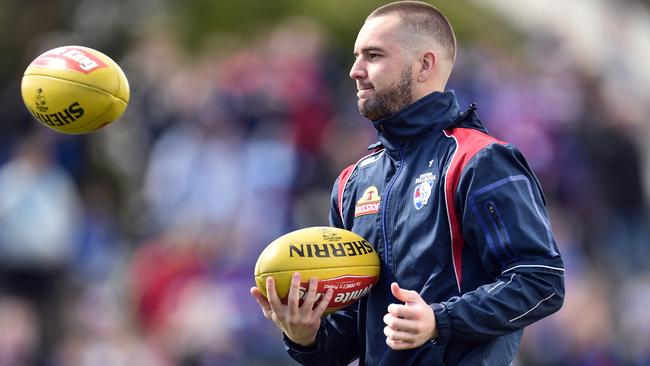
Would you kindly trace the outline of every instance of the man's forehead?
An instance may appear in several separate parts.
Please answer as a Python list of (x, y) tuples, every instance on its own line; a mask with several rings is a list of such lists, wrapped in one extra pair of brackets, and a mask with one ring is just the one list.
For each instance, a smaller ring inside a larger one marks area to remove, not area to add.
[(396, 15), (385, 15), (368, 19), (364, 24), (358, 34), (355, 44), (355, 52), (369, 47), (374, 48), (379, 48), (383, 45), (393, 42), (397, 39), (397, 33), (399, 25), (399, 17)]

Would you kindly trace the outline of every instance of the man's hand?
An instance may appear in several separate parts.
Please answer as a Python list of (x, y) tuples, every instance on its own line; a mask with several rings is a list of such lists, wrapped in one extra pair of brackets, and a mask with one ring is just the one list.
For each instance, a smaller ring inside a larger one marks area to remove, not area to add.
[(395, 350), (403, 350), (415, 348), (420, 346), (437, 335), (436, 320), (432, 309), (421, 297), (416, 291), (401, 289), (396, 282), (391, 284), (391, 290), (394, 296), (406, 304), (390, 304), (388, 307), (388, 312), (383, 319), (385, 324), (384, 333), (387, 337), (386, 342), (389, 347)]
[(257, 287), (252, 287), (250, 291), (262, 309), (265, 318), (272, 320), (280, 330), (284, 332), (291, 341), (302, 346), (307, 346), (311, 345), (315, 342), (317, 333), (319, 329), (321, 317), (330, 301), (333, 295), (333, 290), (329, 288), (320, 301), (316, 305), (318, 280), (312, 277), (309, 282), (309, 287), (302, 306), (299, 306), (300, 294), (299, 296), (301, 279), (299, 273), (294, 273), (292, 279), (286, 305), (282, 304), (275, 287), (275, 283), (273, 277), (268, 277), (266, 283), (266, 288), (268, 296), (268, 301)]

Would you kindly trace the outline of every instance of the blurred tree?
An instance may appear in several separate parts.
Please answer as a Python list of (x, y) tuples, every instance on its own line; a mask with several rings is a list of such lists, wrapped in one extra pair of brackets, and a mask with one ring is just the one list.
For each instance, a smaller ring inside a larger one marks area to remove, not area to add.
[[(214, 32), (233, 32), (244, 35), (256, 34), (283, 19), (292, 16), (306, 16), (321, 22), (332, 34), (334, 41), (338, 47), (350, 48), (364, 19), (370, 10), (388, 2), (384, 0), (367, 0), (350, 2), (345, 0), (311, 1), (293, 0), (262, 1), (254, 0), (243, 0), (236, 2), (220, 2), (208, 0), (195, 0), (193, 1), (169, 2), (170, 14), (177, 14), (186, 41), (190, 47), (196, 47), (204, 36)], [(513, 46), (521, 41), (516, 33), (494, 15), (466, 0), (439, 0), (432, 3), (443, 11), (451, 20), (459, 39), (491, 38), (497, 42)], [(490, 24), (489, 28), (484, 26)]]

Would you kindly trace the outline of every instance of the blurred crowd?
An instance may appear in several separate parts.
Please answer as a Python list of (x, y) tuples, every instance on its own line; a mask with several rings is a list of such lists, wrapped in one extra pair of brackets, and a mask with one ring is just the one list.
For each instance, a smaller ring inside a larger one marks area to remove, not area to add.
[[(354, 83), (347, 77), (352, 51), (333, 48), (326, 27), (307, 18), (290, 18), (253, 36), (217, 35), (189, 54), (173, 29), (157, 28), (139, 33), (117, 59), (131, 83), (131, 100), (124, 117), (93, 135), (69, 136), (51, 132), (29, 116), (18, 100), (6, 107), (0, 139), (0, 329), (11, 330), (0, 332), (0, 366), (39, 365), (65, 366), (184, 365), (291, 365), (277, 329), (265, 319), (249, 293), (257, 254), (274, 238), (300, 227), (326, 225), (332, 184), (341, 169), (365, 154), (366, 147), (375, 141), (372, 126), (357, 113)], [(540, 34), (528, 37), (517, 52), (492, 43), (460, 43), (458, 63), (447, 88), (456, 91), (463, 108), (474, 102), (492, 135), (516, 144), (525, 154), (544, 187), (555, 236), (566, 263), (567, 297), (562, 311), (527, 329), (516, 365), (650, 365), (650, 227), (642, 145), (648, 143), (650, 128), (641, 117), (649, 112), (647, 103), (611, 92), (605, 75), (576, 63), (560, 39)]]

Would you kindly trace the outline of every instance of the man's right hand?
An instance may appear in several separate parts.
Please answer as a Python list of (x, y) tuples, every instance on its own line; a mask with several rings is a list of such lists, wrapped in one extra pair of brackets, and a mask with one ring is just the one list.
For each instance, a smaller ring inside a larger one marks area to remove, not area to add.
[(282, 304), (275, 287), (275, 283), (273, 277), (268, 277), (266, 281), (266, 288), (268, 296), (268, 300), (257, 287), (252, 287), (250, 291), (262, 309), (265, 318), (272, 320), (286, 335), (293, 342), (302, 346), (311, 346), (315, 341), (320, 325), (321, 317), (330, 301), (333, 295), (333, 290), (329, 289), (317, 304), (317, 279), (311, 278), (309, 282), (309, 287), (302, 306), (299, 305), (300, 295), (300, 285), (301, 279), (299, 273), (294, 273), (292, 279), (286, 305)]

